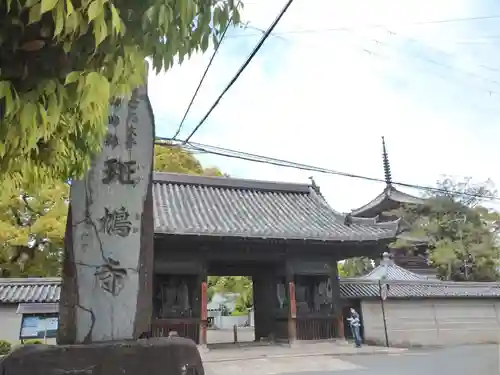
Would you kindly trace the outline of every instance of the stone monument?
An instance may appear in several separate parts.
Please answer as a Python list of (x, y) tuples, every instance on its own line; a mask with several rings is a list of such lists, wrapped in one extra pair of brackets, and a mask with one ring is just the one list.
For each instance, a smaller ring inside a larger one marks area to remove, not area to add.
[(129, 98), (120, 98), (113, 101), (108, 118), (108, 129), (103, 150), (93, 161), (90, 169), (82, 180), (73, 181), (71, 185), (71, 197), (66, 230), (62, 288), (59, 312), (58, 346), (30, 345), (18, 348), (0, 361), (0, 374), (5, 375), (127, 375), (150, 374), (175, 375), (204, 374), (200, 356), (194, 342), (180, 337), (137, 339), (148, 336), (152, 315), (152, 294), (154, 222), (153, 217), (152, 180), (154, 141), (154, 117), (147, 94), (147, 84), (134, 90)]

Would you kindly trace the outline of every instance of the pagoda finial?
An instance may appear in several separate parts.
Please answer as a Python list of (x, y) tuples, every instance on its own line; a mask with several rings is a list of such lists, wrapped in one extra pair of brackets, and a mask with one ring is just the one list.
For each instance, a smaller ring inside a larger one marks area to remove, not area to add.
[(383, 156), (383, 164), (385, 179), (386, 184), (389, 186), (393, 185), (392, 184), (392, 179), (390, 165), (388, 157), (388, 155), (386, 147), (385, 140), (384, 136), (382, 136)]

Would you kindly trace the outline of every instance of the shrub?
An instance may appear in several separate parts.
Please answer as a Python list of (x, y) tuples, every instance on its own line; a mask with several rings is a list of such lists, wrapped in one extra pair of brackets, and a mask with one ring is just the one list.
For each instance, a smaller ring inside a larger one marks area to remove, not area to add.
[(234, 316), (244, 316), (248, 315), (248, 311), (240, 311), (237, 310), (233, 311), (231, 315)]
[(9, 342), (4, 340), (0, 340), (0, 355), (4, 355), (8, 354), (11, 350), (12, 348), (12, 344)]
[(26, 340), (24, 341), (24, 345), (43, 344), (44, 343), (40, 340), (36, 339), (32, 339), (30, 340)]

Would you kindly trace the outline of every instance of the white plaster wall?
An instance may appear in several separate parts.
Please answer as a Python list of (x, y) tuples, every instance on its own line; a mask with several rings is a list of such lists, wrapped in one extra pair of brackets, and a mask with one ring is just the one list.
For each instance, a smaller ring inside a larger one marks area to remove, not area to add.
[[(0, 304), (0, 340), (5, 340), (9, 342), (14, 345), (20, 344), (19, 336), (22, 320), (22, 314), (17, 314), (16, 312), (19, 304)], [(47, 339), (47, 344), (55, 344), (57, 339)]]
[(13, 344), (17, 343), (19, 342), (19, 338), (22, 316), (21, 314), (16, 314), (18, 304), (0, 304), (0, 340), (5, 340)]
[[(487, 343), (500, 343), (500, 301), (488, 299), (429, 299), (425, 300), (385, 300), (385, 308), (389, 345), (418, 346), (453, 345)], [(385, 344), (385, 338), (383, 316), (380, 301), (368, 300), (361, 303), (365, 341)]]
[(216, 328), (221, 329), (232, 329), (234, 325), (241, 327), (245, 326), (245, 323), (248, 322), (250, 323), (249, 318), (251, 319), (249, 315), (247, 316), (218, 316), (214, 317), (214, 324)]

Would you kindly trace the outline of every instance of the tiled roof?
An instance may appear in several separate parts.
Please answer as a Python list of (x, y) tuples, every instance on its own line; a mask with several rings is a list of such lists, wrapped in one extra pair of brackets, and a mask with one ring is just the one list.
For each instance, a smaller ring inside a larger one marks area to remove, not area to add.
[(59, 310), (59, 302), (51, 303), (37, 303), (19, 303), (16, 313), (19, 314), (46, 314), (57, 313)]
[[(500, 298), (500, 283), (459, 282), (448, 282), (429, 280), (409, 280), (405, 281), (388, 281), (383, 283), (388, 285), (388, 299), (398, 298), (402, 299), (413, 298), (462, 298), (466, 297), (485, 298)], [(341, 279), (341, 295), (345, 298), (379, 298), (380, 296), (378, 281), (371, 280), (349, 279)]]
[(60, 294), (60, 278), (7, 278), (5, 279), (0, 279), (0, 303), (52, 303), (59, 302)]
[(375, 280), (383, 280), (385, 275), (387, 280), (401, 281), (412, 280), (425, 280), (426, 278), (417, 274), (407, 270), (397, 265), (393, 264), (387, 266), (387, 273), (384, 266), (380, 265), (373, 270), (368, 274), (361, 277), (362, 279)]
[(291, 239), (326, 241), (365, 241), (394, 238), (398, 230), (398, 222), (376, 223), (372, 220), (353, 220), (351, 225), (345, 225), (345, 217), (331, 208), (312, 185), (302, 184), (280, 183), (217, 177), (196, 176), (170, 173), (155, 173), (153, 188), (155, 233), (162, 234), (223, 236), (253, 238)]
[(391, 185), (388, 185), (381, 194), (368, 203), (361, 207), (351, 211), (352, 216), (365, 217), (370, 217), (378, 215), (385, 211), (397, 208), (399, 204), (424, 204), (424, 199), (399, 191)]
[(367, 274), (361, 277), (361, 279), (372, 280), (388, 280), (397, 281), (420, 280), (426, 280), (426, 278), (403, 268), (395, 264), (393, 260), (389, 258), (388, 254), (384, 252), (384, 258), (379, 265)]
[[(430, 280), (387, 281), (383, 283), (388, 285), (388, 299), (429, 298), (500, 298), (500, 283), (454, 282), (446, 282)], [(0, 303), (59, 303), (60, 289), (60, 278), (21, 279), (0, 279)], [(374, 280), (358, 279), (340, 279), (340, 293), (342, 298), (379, 298), (379, 282)]]

